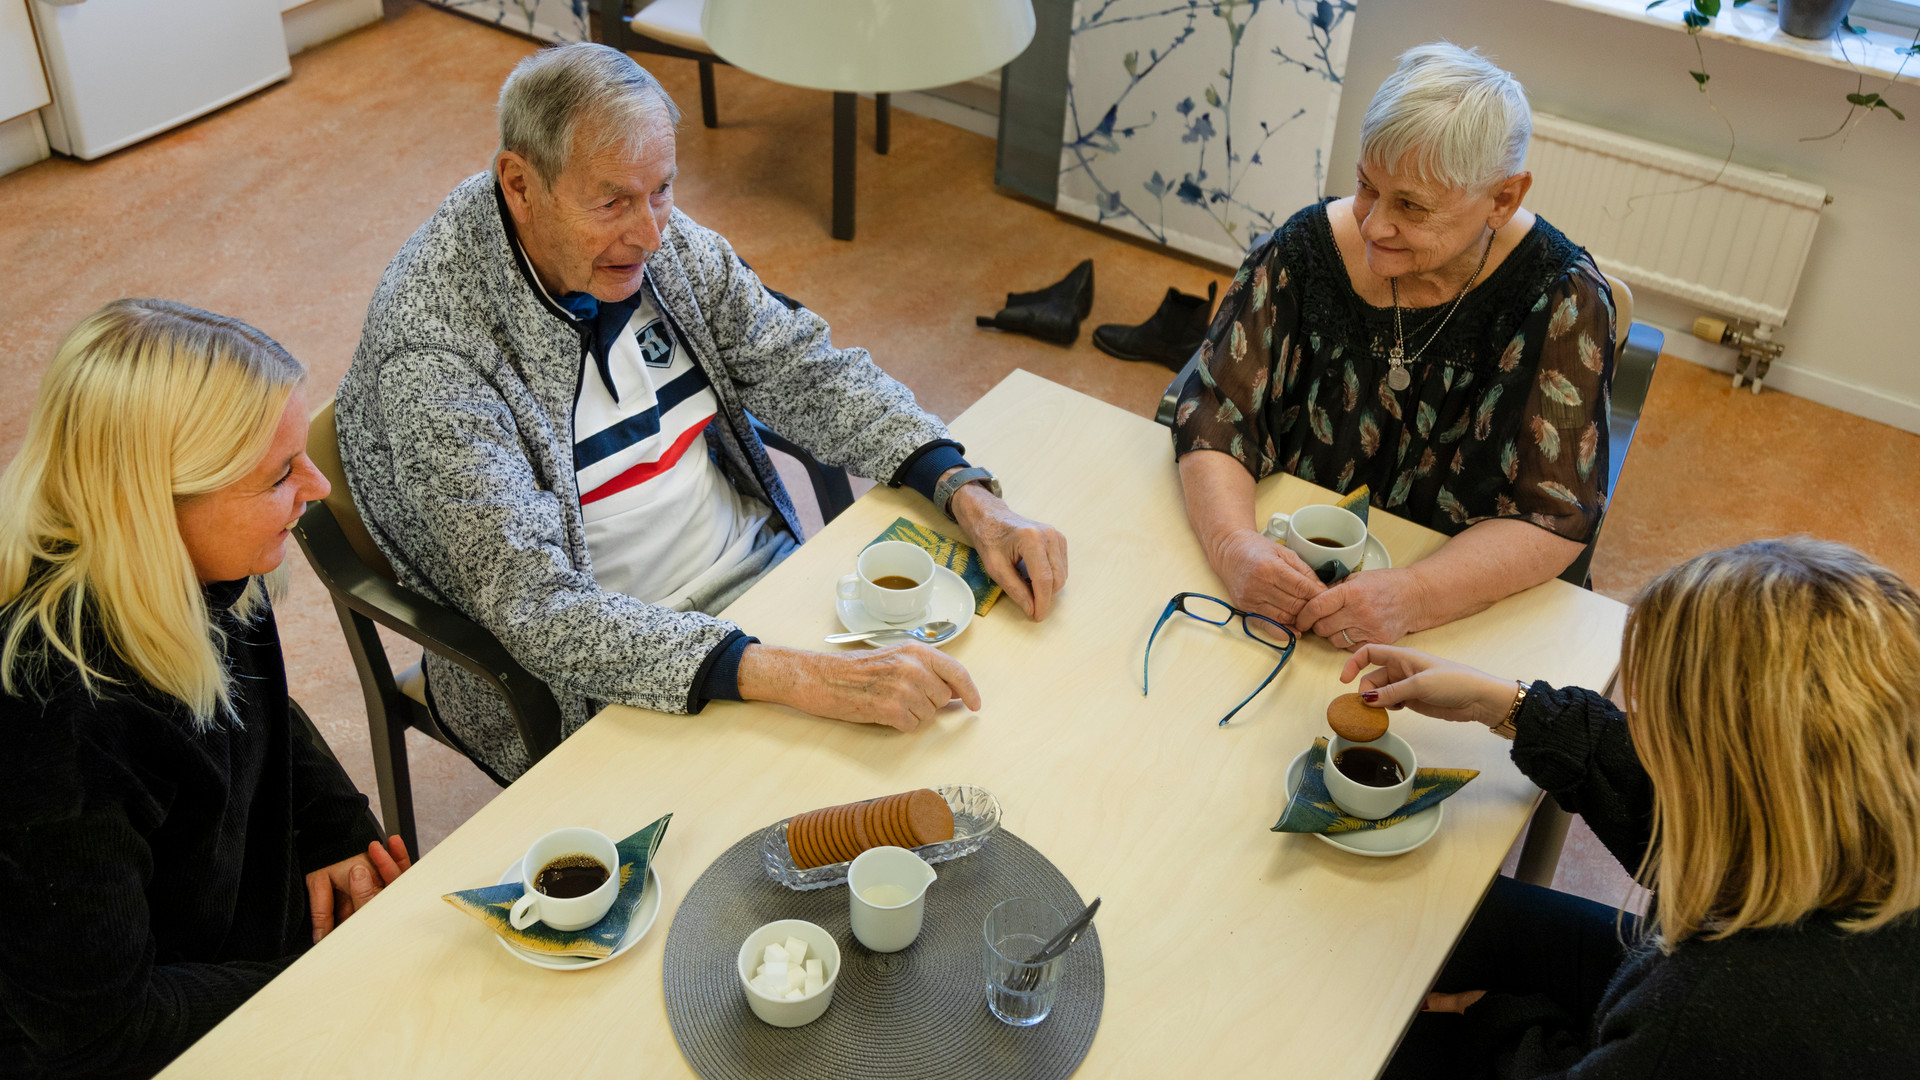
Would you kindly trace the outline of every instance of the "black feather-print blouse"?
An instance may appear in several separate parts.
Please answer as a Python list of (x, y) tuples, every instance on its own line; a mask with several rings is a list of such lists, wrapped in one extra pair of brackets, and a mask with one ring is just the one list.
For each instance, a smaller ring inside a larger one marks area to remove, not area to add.
[(1521, 518), (1570, 540), (1586, 541), (1605, 504), (1608, 473), (1607, 414), (1614, 350), (1614, 307), (1606, 281), (1586, 252), (1541, 218), (1502, 263), (1466, 296), (1442, 328), (1446, 305), (1401, 311), (1409, 355), (1424, 349), (1403, 392), (1389, 388), (1387, 355), (1395, 340), (1393, 310), (1370, 306), (1353, 291), (1323, 203), (1303, 209), (1253, 248), (1222, 301), (1200, 353), (1202, 363), (1182, 391), (1174, 432), (1176, 457), (1202, 448), (1230, 453), (1258, 480), (1280, 469), (1343, 493), (1366, 483), (1372, 505), (1450, 535), (1488, 518)]

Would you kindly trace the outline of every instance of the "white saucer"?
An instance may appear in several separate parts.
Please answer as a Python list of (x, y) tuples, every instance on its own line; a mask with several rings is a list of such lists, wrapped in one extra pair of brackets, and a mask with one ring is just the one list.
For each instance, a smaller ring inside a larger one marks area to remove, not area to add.
[[(1444, 803), (1440, 803), (1411, 817), (1402, 823), (1382, 829), (1344, 833), (1336, 835), (1320, 833), (1313, 835), (1335, 847), (1354, 854), (1371, 857), (1389, 857), (1413, 851), (1428, 842), (1438, 831), (1443, 818)], [(1297, 755), (1288, 766), (1286, 784), (1289, 800), (1300, 783), (1310, 749)]]
[[(532, 965), (553, 970), (569, 971), (598, 966), (618, 957), (638, 942), (654, 923), (660, 910), (663, 893), (663, 885), (656, 869), (651, 866), (639, 902), (630, 920), (626, 933), (616, 948), (606, 957), (559, 956), (534, 952), (522, 948), (496, 934), (497, 941), (514, 957)], [(505, 871), (497, 884), (507, 884), (521, 880), (521, 859), (516, 859)]]
[(1366, 540), (1361, 566), (1357, 569), (1361, 570), (1393, 568), (1391, 558), (1383, 543), (1373, 534), (1369, 533)]
[[(931, 597), (927, 609), (920, 615), (898, 622), (885, 621), (868, 611), (857, 598), (849, 599), (836, 598), (835, 609), (840, 621), (848, 632), (860, 632), (907, 627), (940, 620), (953, 622), (957, 628), (942, 646), (955, 639), (967, 629), (974, 617), (975, 600), (972, 590), (960, 576), (946, 567), (936, 564)], [(899, 642), (866, 642), (874, 648)]]

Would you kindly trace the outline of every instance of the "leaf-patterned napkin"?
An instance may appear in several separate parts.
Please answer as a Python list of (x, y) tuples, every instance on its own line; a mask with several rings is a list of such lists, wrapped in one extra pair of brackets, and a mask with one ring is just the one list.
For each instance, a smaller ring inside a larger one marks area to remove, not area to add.
[(935, 563), (946, 567), (963, 579), (972, 591), (976, 603), (975, 615), (985, 616), (1004, 591), (988, 575), (980, 558), (971, 547), (901, 516), (870, 544), (888, 541), (902, 541), (914, 544), (928, 551)]
[(616, 844), (620, 859), (620, 890), (607, 914), (596, 924), (579, 931), (557, 931), (538, 921), (519, 931), (513, 928), (508, 918), (511, 908), (524, 892), (523, 884), (514, 882), (445, 894), (442, 899), (487, 925), (495, 933), (522, 949), (547, 955), (598, 958), (609, 956), (623, 939), (641, 897), (650, 863), (665, 833), (672, 815), (668, 814)]
[(1324, 778), (1328, 740), (1320, 736), (1306, 758), (1300, 783), (1272, 831), (1334, 834), (1382, 829), (1396, 825), (1450, 797), (1478, 774), (1476, 769), (1418, 769), (1408, 804), (1394, 815), (1375, 821), (1349, 816), (1337, 807), (1327, 790)]

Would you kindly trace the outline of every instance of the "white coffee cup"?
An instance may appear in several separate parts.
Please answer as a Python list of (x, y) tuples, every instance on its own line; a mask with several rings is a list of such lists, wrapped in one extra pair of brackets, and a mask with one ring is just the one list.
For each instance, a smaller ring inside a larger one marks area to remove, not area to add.
[[(558, 931), (576, 931), (592, 926), (605, 916), (620, 891), (619, 856), (615, 841), (591, 828), (573, 827), (550, 832), (535, 842), (523, 857), (521, 875), (524, 892), (510, 910), (509, 921), (514, 929), (525, 929), (537, 920)], [(568, 855), (586, 855), (600, 862), (608, 871), (607, 879), (593, 891), (575, 898), (557, 898), (542, 893), (534, 886), (537, 875), (550, 862)]]
[(1275, 513), (1262, 533), (1292, 550), (1316, 571), (1337, 559), (1350, 570), (1358, 570), (1363, 562), (1367, 537), (1367, 524), (1350, 511), (1328, 504), (1303, 506), (1291, 514)]
[[(1323, 780), (1334, 803), (1347, 814), (1367, 820), (1377, 820), (1394, 815), (1406, 804), (1413, 788), (1417, 769), (1417, 758), (1409, 744), (1391, 731), (1370, 742), (1356, 743), (1335, 735), (1328, 744)], [(1362, 784), (1341, 773), (1335, 763), (1340, 753), (1355, 746), (1387, 753), (1398, 762), (1403, 773), (1402, 782), (1389, 787), (1378, 787)]]
[[(919, 546), (901, 541), (883, 541), (869, 546), (859, 555), (855, 573), (843, 577), (839, 583), (838, 594), (842, 599), (858, 599), (870, 614), (887, 623), (903, 623), (915, 620), (926, 613), (932, 594), (935, 563), (930, 554)], [(877, 582), (887, 578), (902, 578), (918, 583), (911, 588), (897, 589), (880, 586)]]
[(905, 949), (917, 936), (923, 924), (926, 888), (938, 877), (931, 865), (906, 848), (884, 846), (867, 849), (852, 862), (848, 875), (851, 928), (856, 938), (871, 951), (889, 953)]

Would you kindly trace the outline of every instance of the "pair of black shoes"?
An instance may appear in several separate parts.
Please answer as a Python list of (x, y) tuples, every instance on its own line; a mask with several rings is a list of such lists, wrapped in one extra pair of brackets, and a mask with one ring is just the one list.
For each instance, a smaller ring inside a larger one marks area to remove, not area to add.
[[(1210, 321), (1217, 285), (1210, 283), (1206, 297), (1192, 296), (1170, 288), (1155, 313), (1141, 325), (1105, 324), (1092, 333), (1095, 346), (1122, 360), (1158, 363), (1178, 372), (1203, 342)], [(994, 317), (976, 317), (977, 325), (1022, 333), (1065, 346), (1077, 339), (1080, 322), (1090, 313), (1094, 279), (1093, 261), (1086, 259), (1057, 284), (1037, 292), (1008, 294), (1006, 307)]]

